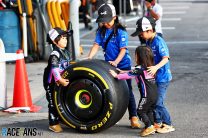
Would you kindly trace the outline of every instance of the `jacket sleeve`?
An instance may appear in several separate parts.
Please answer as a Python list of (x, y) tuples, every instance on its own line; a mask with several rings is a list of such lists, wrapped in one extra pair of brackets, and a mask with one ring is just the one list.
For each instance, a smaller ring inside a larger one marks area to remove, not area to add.
[(59, 66), (59, 61), (60, 63), (59, 59), (60, 61), (59, 56), (60, 56), (58, 52), (54, 54), (51, 54), (51, 61), (52, 75), (54, 76), (54, 80), (57, 81), (61, 78)]
[(118, 74), (117, 77), (119, 80), (123, 80), (135, 78), (135, 76), (128, 73), (121, 73), (123, 74)]

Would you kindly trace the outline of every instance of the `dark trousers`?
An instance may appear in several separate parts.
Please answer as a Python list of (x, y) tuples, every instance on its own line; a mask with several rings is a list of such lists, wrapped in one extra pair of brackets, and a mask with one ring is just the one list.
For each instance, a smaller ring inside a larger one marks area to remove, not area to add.
[(150, 100), (150, 98), (141, 98), (139, 102), (139, 104), (137, 110), (138, 115), (141, 121), (142, 120), (144, 122), (145, 126), (145, 128), (147, 128), (152, 125), (154, 125), (154, 111), (156, 103), (156, 98), (157, 98), (155, 94), (153, 98), (152, 96)]
[(48, 110), (49, 114), (48, 115), (49, 121), (49, 125), (55, 125), (59, 123), (59, 116), (56, 109), (54, 102), (54, 96), (53, 98), (54, 94), (54, 85), (51, 84), (51, 85), (47, 87), (46, 92), (46, 98), (48, 102)]
[(85, 27), (86, 28), (90, 27), (89, 26), (90, 21), (91, 23), (91, 19), (87, 18), (89, 17), (89, 11), (88, 13), (89, 7), (89, 3), (90, 5), (89, 0), (81, 0), (82, 3), (79, 9), (79, 11), (82, 11), (83, 12), (82, 17)]

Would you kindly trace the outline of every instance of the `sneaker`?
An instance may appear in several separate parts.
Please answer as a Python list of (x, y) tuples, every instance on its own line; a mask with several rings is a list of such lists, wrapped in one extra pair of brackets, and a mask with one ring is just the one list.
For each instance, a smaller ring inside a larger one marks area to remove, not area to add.
[(135, 116), (130, 119), (131, 123), (131, 128), (141, 128), (142, 127), (140, 123), (139, 124), (139, 120), (138, 117)]
[(154, 127), (156, 130), (162, 127), (163, 124), (161, 123), (154, 123)]
[(59, 124), (55, 125), (49, 126), (49, 129), (54, 132), (58, 133), (63, 131), (60, 125), (61, 124)]
[(152, 126), (149, 127), (140, 132), (140, 136), (144, 137), (145, 136), (152, 134), (155, 134), (155, 130), (156, 131), (154, 127)]
[(162, 128), (158, 128), (157, 131), (159, 133), (168, 133), (176, 130), (175, 129), (172, 125), (169, 125), (163, 124), (163, 127)]

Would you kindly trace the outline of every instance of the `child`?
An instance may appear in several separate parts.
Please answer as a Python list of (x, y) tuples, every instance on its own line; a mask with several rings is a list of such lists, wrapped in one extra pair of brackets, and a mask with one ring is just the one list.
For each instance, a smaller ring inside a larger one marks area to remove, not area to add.
[(141, 136), (145, 136), (156, 133), (155, 132), (155, 128), (153, 127), (154, 123), (154, 118), (153, 111), (155, 107), (157, 96), (157, 85), (156, 87), (154, 76), (148, 75), (147, 71), (147, 67), (155, 65), (154, 64), (154, 57), (152, 51), (149, 47), (144, 46), (140, 46), (136, 48), (135, 54), (135, 58), (137, 65), (134, 70), (129, 71), (128, 73), (118, 74), (115, 71), (111, 70), (110, 71), (113, 77), (117, 78), (120, 80), (127, 79), (136, 78), (136, 82), (137, 82), (140, 93), (140, 98), (137, 111), (138, 115), (143, 122), (144, 122), (145, 126), (144, 130), (142, 130), (140, 134)]
[[(104, 54), (105, 60), (109, 62), (112, 65), (120, 69), (125, 70), (130, 70), (131, 68), (131, 60), (128, 49), (127, 50), (128, 40), (128, 35), (125, 29), (118, 21), (118, 17), (116, 16), (115, 7), (111, 4), (103, 4), (99, 7), (98, 11), (98, 15), (99, 15), (96, 21), (99, 25), (100, 26), (97, 31), (95, 41), (88, 56), (90, 60), (97, 52), (100, 46), (102, 46)], [(131, 127), (134, 128), (138, 128), (142, 125), (138, 123), (138, 119), (137, 115), (135, 99), (132, 90), (131, 80), (130, 78), (127, 82), (129, 90), (129, 98), (130, 96), (128, 108), (129, 112), (129, 118), (131, 121)]]
[(48, 33), (48, 40), (49, 44), (52, 44), (53, 48), (53, 50), (49, 57), (47, 69), (48, 67), (49, 71), (45, 71), (47, 70), (45, 68), (44, 77), (44, 87), (46, 91), (46, 98), (48, 102), (49, 114), (49, 129), (53, 131), (54, 132), (60, 132), (63, 130), (62, 129), (59, 123), (59, 116), (55, 107), (53, 100), (53, 95), (55, 83), (65, 86), (66, 86), (69, 84), (69, 80), (65, 79), (64, 80), (61, 76), (61, 74), (69, 65), (69, 53), (65, 48), (67, 45), (67, 32), (60, 29), (61, 28), (55, 27), (57, 28), (51, 29)]
[(149, 17), (141, 17), (137, 22), (137, 27), (136, 31), (131, 35), (133, 36), (137, 36), (139, 35), (146, 40), (147, 40), (147, 46), (149, 46), (152, 50), (154, 54), (154, 58), (155, 64), (154, 66), (149, 66), (147, 72), (148, 70), (149, 74), (154, 75), (156, 74), (156, 80), (158, 96), (156, 104), (155, 113), (155, 127), (158, 133), (166, 133), (170, 132), (175, 131), (175, 129), (172, 125), (171, 123), (171, 119), (169, 113), (166, 108), (164, 104), (164, 102), (166, 95), (167, 89), (169, 84), (172, 79), (171, 70), (170, 72), (169, 52), (168, 48), (163, 38), (157, 35), (155, 31), (155, 22), (153, 18)]

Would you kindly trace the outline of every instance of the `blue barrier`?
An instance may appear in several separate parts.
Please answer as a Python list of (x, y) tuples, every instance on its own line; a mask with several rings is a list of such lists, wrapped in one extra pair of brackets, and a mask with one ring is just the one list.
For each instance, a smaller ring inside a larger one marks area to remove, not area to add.
[(10, 9), (6, 9), (4, 10), (0, 10), (0, 37), (4, 43), (5, 47), (5, 52), (8, 53), (16, 53), (17, 50), (20, 49), (21, 45), (21, 39), (19, 18), (18, 17), (14, 10)]

